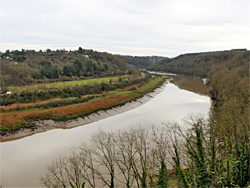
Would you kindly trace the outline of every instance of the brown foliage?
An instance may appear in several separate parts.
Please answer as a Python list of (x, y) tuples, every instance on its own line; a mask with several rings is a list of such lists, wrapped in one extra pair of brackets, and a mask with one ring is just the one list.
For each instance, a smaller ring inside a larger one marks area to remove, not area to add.
[(20, 109), (26, 108), (37, 105), (45, 104), (49, 102), (56, 101), (58, 101), (62, 99), (60, 98), (53, 98), (51, 99), (45, 100), (41, 102), (31, 103), (18, 104), (14, 104), (7, 106), (0, 106), (0, 108), (1, 108), (5, 111), (16, 110), (14, 109), (22, 108)]
[(133, 84), (135, 85), (128, 86), (122, 89), (116, 89), (116, 91), (128, 91), (132, 89), (133, 88), (138, 88), (139, 84)]
[(117, 105), (122, 101), (126, 99), (128, 97), (122, 96), (112, 96), (110, 97), (105, 97), (101, 99), (80, 104), (69, 106), (59, 107), (51, 109), (43, 110), (28, 111), (18, 112), (2, 113), (0, 114), (1, 126), (5, 127), (9, 127), (14, 126), (21, 123), (24, 123), (26, 119), (31, 118), (37, 118), (41, 116), (46, 113), (59, 114), (64, 116), (76, 114), (82, 114), (86, 113), (86, 114), (106, 108)]

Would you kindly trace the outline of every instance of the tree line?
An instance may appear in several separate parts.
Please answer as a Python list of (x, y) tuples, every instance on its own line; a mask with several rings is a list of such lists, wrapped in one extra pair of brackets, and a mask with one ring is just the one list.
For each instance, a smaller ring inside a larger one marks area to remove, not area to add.
[[(47, 173), (41, 178), (41, 182), (48, 187), (103, 187), (101, 186), (114, 187), (119, 186), (126, 187), (130, 187), (134, 186), (139, 187), (154, 187), (158, 185), (167, 185), (167, 172), (165, 155), (167, 150), (165, 141), (163, 138), (165, 136), (162, 131), (154, 129), (153, 130), (155, 134), (151, 134), (150, 130), (139, 127), (127, 131), (109, 132), (100, 131), (97, 133), (93, 134), (90, 141), (82, 144), (77, 148), (72, 149), (70, 154), (67, 156), (57, 158), (49, 165)], [(161, 174), (157, 180), (157, 174)], [(158, 137), (160, 133), (162, 137)]]
[(161, 61), (165, 59), (170, 59), (166, 57), (156, 56), (136, 56), (120, 55), (115, 55), (118, 57), (124, 60), (129, 64), (133, 66), (138, 67), (142, 69), (144, 69), (149, 66), (159, 61)]
[[(69, 155), (59, 157), (49, 164), (46, 173), (41, 179), (41, 183), (48, 187), (108, 187), (157, 187), (164, 188), (173, 186), (184, 187), (245, 187), (249, 185), (249, 149), (246, 142), (238, 142), (239, 151), (233, 151), (228, 143), (228, 139), (225, 139), (225, 153), (218, 150), (218, 143), (210, 123), (200, 117), (192, 117), (183, 125), (179, 125), (171, 123), (165, 124), (165, 127), (158, 128), (154, 127), (150, 128), (137, 127), (132, 129), (115, 132), (108, 132), (100, 131), (92, 135), (90, 141), (81, 144), (79, 147), (72, 149)], [(176, 180), (173, 185), (171, 179)]]

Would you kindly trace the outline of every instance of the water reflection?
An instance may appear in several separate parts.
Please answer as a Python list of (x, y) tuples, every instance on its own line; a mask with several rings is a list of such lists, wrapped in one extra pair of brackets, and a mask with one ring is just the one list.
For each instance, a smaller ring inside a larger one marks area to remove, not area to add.
[(163, 91), (146, 103), (141, 106), (129, 111), (90, 124), (70, 129), (56, 129), (41, 133), (18, 140), (2, 143), (1, 144), (1, 184), (5, 187), (40, 187), (39, 178), (44, 172), (48, 163), (59, 155), (63, 155), (67, 154), (72, 146), (76, 146), (89, 139), (92, 133), (100, 129), (108, 131), (115, 131), (121, 129), (126, 129), (138, 125), (146, 127), (150, 127), (151, 125), (162, 126), (161, 122), (172, 121), (177, 121), (179, 122), (190, 113), (199, 113), (205, 116), (208, 114), (210, 107), (210, 100), (208, 96), (202, 96), (186, 90), (179, 89), (176, 85), (170, 83), (165, 85)]
[(174, 76), (172, 80), (171, 79), (171, 83), (174, 83), (176, 85), (181, 89), (187, 90), (193, 92), (203, 95), (208, 96), (209, 94), (209, 88), (205, 85), (204, 84), (204, 80), (198, 78), (182, 76)]

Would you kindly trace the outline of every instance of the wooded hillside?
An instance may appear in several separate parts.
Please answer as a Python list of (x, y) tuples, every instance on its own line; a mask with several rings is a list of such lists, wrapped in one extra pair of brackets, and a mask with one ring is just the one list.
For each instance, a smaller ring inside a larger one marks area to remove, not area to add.
[(169, 58), (158, 56), (136, 56), (120, 55), (115, 55), (118, 57), (124, 60), (130, 65), (141, 68), (143, 68), (141, 69), (145, 68), (150, 65), (154, 64), (156, 62), (167, 59)]
[(215, 52), (193, 53), (180, 55), (174, 58), (170, 59), (165, 59), (155, 63), (145, 68), (149, 69), (147, 70), (157, 71), (161, 71), (174, 73), (187, 75), (192, 76), (207, 77), (209, 72), (213, 66), (220, 64), (227, 63), (240, 63), (242, 64), (248, 62), (249, 55), (249, 51), (248, 51), (244, 49), (238, 49), (240, 50), (221, 51)]
[(27, 50), (17, 51), (19, 50), (11, 51), (7, 50), (4, 54), (2, 52), (0, 64), (1, 68), (0, 70), (1, 76), (1, 86), (4, 87), (11, 85), (23, 85), (42, 82), (51, 80), (56, 81), (75, 80), (81, 77), (99, 77), (124, 74), (125, 72), (128, 73), (127, 65), (125, 61), (111, 54), (104, 52), (99, 52), (91, 50), (86, 50), (79, 47), (79, 49), (75, 51), (58, 50), (54, 51), (49, 49), (44, 52), (43, 51)]
[[(175, 140), (173, 145), (175, 152), (174, 163), (174, 167), (182, 186), (180, 187), (245, 187), (249, 186), (250, 178), (250, 170), (249, 166), (250, 162), (249, 137), (250, 137), (249, 116), (249, 90), (249, 51), (245, 50), (232, 50), (228, 51), (181, 55), (169, 61), (162, 61), (154, 64), (149, 68), (152, 70), (171, 72), (180, 74), (204, 77), (208, 77), (208, 84), (211, 89), (211, 97), (213, 101), (213, 105), (211, 110), (211, 114), (207, 124), (203, 124), (201, 120), (192, 122), (192, 128), (193, 134), (188, 133), (186, 134), (182, 131), (178, 130), (180, 136), (185, 140), (184, 144), (179, 140)], [(179, 146), (185, 144), (185, 149)], [(181, 166), (181, 162), (187, 166)]]

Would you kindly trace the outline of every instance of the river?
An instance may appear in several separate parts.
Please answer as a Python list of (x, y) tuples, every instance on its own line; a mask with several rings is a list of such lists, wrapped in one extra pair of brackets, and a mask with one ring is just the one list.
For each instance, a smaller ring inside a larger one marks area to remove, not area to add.
[(77, 127), (70, 129), (56, 129), (26, 137), (21, 139), (0, 143), (1, 151), (1, 177), (0, 182), (3, 187), (43, 187), (40, 183), (39, 179), (44, 173), (47, 167), (47, 164), (60, 155), (64, 155), (67, 154), (72, 146), (78, 146), (82, 141), (86, 141), (90, 138), (91, 134), (101, 129), (107, 131), (115, 131), (121, 129), (128, 129), (131, 127), (138, 126), (149, 127), (153, 125), (158, 126), (163, 126), (162, 123), (176, 121), (181, 123), (182, 119), (186, 117), (190, 114), (200, 114), (206, 117), (209, 112), (211, 104), (210, 97), (181, 89), (174, 84), (167, 81), (161, 88), (161, 92), (144, 104), (131, 110), (82, 126)]

